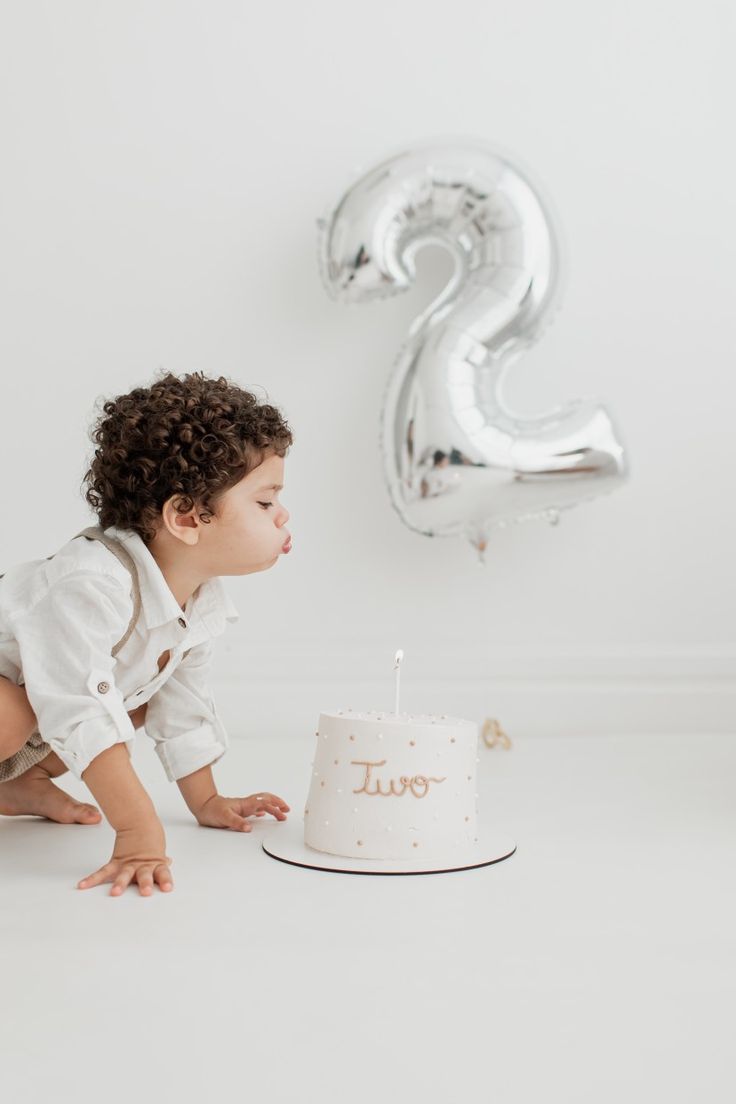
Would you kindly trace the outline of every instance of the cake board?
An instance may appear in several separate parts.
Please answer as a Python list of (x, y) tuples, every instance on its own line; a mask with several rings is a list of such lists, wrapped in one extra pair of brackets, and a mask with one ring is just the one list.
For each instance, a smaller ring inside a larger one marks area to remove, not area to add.
[(385, 860), (334, 855), (315, 850), (304, 843), (303, 821), (289, 819), (272, 828), (262, 841), (262, 848), (270, 857), (285, 863), (311, 869), (339, 873), (396, 875), (446, 873), (472, 869), (493, 864), (508, 858), (516, 852), (516, 844), (512, 839), (493, 830), (486, 830), (479, 824), (479, 841), (470, 852), (463, 852), (450, 858), (430, 860), (419, 860), (413, 857)]

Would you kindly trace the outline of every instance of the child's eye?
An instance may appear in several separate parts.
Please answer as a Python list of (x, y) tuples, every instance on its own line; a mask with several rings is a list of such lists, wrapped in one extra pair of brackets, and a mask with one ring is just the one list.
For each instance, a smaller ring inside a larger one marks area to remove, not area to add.
[(258, 504), (265, 508), (267, 508), (273, 505), (273, 503), (271, 502), (259, 502)]

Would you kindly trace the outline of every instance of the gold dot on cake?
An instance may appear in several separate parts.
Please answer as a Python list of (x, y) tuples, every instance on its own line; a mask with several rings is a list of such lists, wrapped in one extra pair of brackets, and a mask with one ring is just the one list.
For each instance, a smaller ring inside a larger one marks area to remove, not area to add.
[(419, 845), (417, 841), (414, 841), (412, 845), (414, 846), (412, 847), (418, 847), (418, 845)]
[(361, 840), (357, 840), (357, 844), (358, 846), (362, 846), (363, 845), (363, 841)]
[(472, 776), (467, 776), (468, 781), (469, 780), (472, 780)]
[(465, 816), (465, 818), (464, 818), (466, 822), (469, 821), (469, 816)]
[(416, 743), (414, 740), (410, 740), (409, 742), (410, 746), (415, 746), (415, 742)]
[[(337, 765), (339, 761), (337, 760), (339, 759), (335, 759), (333, 763)], [(468, 777), (470, 777), (469, 775)]]
[(325, 785), (325, 781), (323, 780), (321, 780), (321, 786), (324, 786)]
[(450, 742), (455, 742), (455, 737), (450, 737)]
[(355, 736), (354, 734), (350, 734), (349, 740), (353, 741), (355, 740)]

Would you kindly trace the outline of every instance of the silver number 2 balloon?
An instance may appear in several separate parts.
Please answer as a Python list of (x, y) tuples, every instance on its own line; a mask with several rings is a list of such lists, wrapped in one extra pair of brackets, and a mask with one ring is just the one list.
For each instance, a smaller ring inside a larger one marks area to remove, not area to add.
[(503, 404), (502, 387), (505, 372), (537, 340), (559, 298), (561, 255), (559, 237), (539, 189), (507, 156), (482, 143), (454, 140), (422, 145), (381, 162), (352, 185), (327, 217), (318, 219), (320, 275), (332, 298), (361, 303), (406, 291), (415, 277), (414, 259), (418, 248), (431, 242), (448, 248), (455, 262), (453, 277), (434, 302), (412, 324), (386, 388), (381, 424), (381, 446), (391, 502), (410, 529), (429, 536), (465, 535), (483, 558), (491, 528), (541, 516), (556, 524), (561, 510), (615, 488), (627, 475), (624, 451), (608, 412), (594, 399), (576, 399), (536, 417), (517, 417)]

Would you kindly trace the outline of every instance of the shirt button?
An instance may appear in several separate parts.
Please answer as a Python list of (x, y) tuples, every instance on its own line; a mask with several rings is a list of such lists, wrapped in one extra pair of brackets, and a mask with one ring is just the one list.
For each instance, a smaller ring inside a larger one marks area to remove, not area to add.
[(179, 625), (184, 628), (186, 628), (186, 620), (180, 617), (178, 620)]
[(97, 689), (99, 693), (104, 694), (108, 692), (109, 688), (109, 683), (103, 681), (98, 684)]

